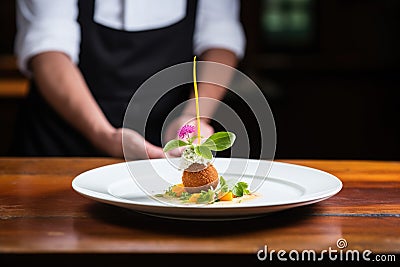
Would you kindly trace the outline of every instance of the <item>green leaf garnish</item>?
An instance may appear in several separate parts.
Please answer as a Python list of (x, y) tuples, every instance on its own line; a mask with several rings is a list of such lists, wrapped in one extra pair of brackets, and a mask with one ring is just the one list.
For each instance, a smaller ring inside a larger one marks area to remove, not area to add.
[(181, 197), (180, 195), (180, 200), (186, 201), (190, 199), (189, 198), (191, 197), (191, 194), (187, 192), (182, 192)]
[(164, 146), (163, 151), (166, 152), (171, 151), (169, 150), (175, 149), (181, 147), (188, 146), (189, 144), (181, 140), (175, 139), (177, 140), (173, 139), (175, 140), (171, 140)]
[(209, 189), (207, 190), (209, 191), (201, 191), (199, 198), (197, 199), (197, 203), (211, 203), (215, 201), (215, 192), (213, 190)]
[(235, 134), (231, 132), (217, 132), (210, 136), (210, 137), (201, 145), (206, 147), (210, 150), (217, 151), (221, 151), (226, 149), (232, 146), (236, 138)]
[(199, 145), (194, 147), (194, 150), (196, 154), (206, 159), (207, 159), (211, 160), (213, 155), (212, 154), (211, 150), (207, 147), (203, 145)]
[(250, 194), (250, 191), (246, 188), (248, 188), (248, 184), (244, 182), (237, 182), (232, 189), (232, 192), (235, 196), (240, 197), (247, 194)]
[[(196, 138), (198, 138), (197, 134), (196, 136), (195, 134), (194, 136), (187, 138), (187, 142), (188, 142), (190, 146)], [(203, 138), (203, 136), (200, 136), (200, 138)]]
[(225, 193), (227, 193), (229, 190), (228, 184), (227, 184), (225, 179), (224, 179), (221, 175), (219, 179), (220, 183), (219, 181), (220, 185), (220, 192)]

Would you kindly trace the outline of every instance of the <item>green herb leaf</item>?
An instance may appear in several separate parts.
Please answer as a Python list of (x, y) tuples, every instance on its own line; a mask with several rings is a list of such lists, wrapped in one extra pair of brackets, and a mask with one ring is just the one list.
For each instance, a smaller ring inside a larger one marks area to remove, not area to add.
[(229, 190), (228, 184), (227, 184), (225, 179), (224, 179), (221, 175), (219, 179), (220, 189), (219, 188), (220, 192), (225, 193), (227, 193)]
[[(187, 142), (190, 144), (192, 144), (195, 139), (199, 137), (196, 135), (193, 136), (188, 138), (187, 137)], [(200, 138), (203, 138), (203, 136), (200, 136)]]
[(166, 152), (167, 152), (173, 149), (186, 146), (189, 145), (189, 144), (181, 140), (179, 140), (173, 139), (175, 140), (171, 140), (164, 146), (163, 151)]
[(206, 159), (207, 159), (211, 160), (213, 155), (212, 154), (211, 150), (207, 147), (202, 145), (199, 145), (194, 147), (194, 150), (196, 154)]
[(248, 188), (248, 184), (244, 182), (237, 182), (233, 188), (232, 187), (232, 192), (235, 196), (240, 197), (247, 194), (250, 194), (250, 191), (246, 188)]
[(201, 191), (201, 192), (197, 200), (197, 203), (211, 203), (215, 201), (215, 192), (213, 190), (209, 189), (207, 190), (209, 191)]
[(217, 132), (210, 136), (202, 145), (214, 151), (221, 151), (226, 149), (232, 146), (236, 138), (235, 134), (231, 132)]
[(181, 197), (180, 195), (180, 200), (184, 200), (185, 201), (189, 200), (189, 199), (191, 196), (191, 194), (187, 192), (182, 192)]

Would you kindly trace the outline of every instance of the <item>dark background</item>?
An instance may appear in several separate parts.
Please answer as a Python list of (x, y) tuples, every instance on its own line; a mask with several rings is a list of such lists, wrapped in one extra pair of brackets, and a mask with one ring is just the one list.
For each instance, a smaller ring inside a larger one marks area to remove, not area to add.
[[(253, 79), (262, 90), (268, 100), (275, 118), (277, 137), (276, 158), (351, 159), (392, 160), (400, 160), (400, 107), (399, 103), (400, 99), (400, 40), (400, 1), (391, 0), (243, 0), (241, 14), (247, 38), (246, 55), (240, 64), (239, 69)], [(1, 87), (0, 94), (0, 156), (5, 155), (11, 138), (16, 112), (23, 98), (21, 94), (12, 95), (3, 93), (7, 80), (24, 79), (15, 67), (15, 60), (12, 55), (15, 30), (15, 3), (11, 0), (2, 0), (0, 4), (0, 83)], [(233, 105), (234, 101), (229, 94), (225, 100)], [(256, 136), (252, 141), (255, 146), (258, 141)]]

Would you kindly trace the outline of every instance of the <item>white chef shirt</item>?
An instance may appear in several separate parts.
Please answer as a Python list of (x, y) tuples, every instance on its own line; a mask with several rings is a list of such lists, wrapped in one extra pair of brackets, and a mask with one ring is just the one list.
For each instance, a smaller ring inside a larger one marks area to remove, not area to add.
[[(77, 21), (78, 13), (78, 0), (17, 0), (16, 12), (17, 24), (17, 33), (15, 41), (15, 52), (18, 59), (19, 69), (27, 76), (31, 75), (26, 64), (33, 55), (48, 51), (60, 51), (69, 56), (74, 63), (78, 63), (80, 43), (80, 26)], [(186, 0), (96, 0), (94, 10), (94, 22), (111, 28), (128, 31), (141, 31), (166, 27), (179, 21), (186, 16)], [(206, 50), (212, 48), (222, 48), (234, 52), (238, 58), (243, 58), (245, 46), (245, 37), (239, 15), (240, 7), (240, 0), (198, 0), (194, 37), (194, 54), (199, 55)]]

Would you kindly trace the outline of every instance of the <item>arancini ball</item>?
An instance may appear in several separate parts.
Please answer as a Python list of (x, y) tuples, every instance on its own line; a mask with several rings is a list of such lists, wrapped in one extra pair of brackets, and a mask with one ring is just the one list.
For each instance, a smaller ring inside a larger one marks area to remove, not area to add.
[(182, 177), (182, 182), (184, 186), (186, 191), (190, 193), (197, 193), (203, 190), (206, 191), (212, 187), (215, 189), (218, 186), (219, 178), (218, 172), (211, 163), (208, 167), (197, 172), (184, 171)]

